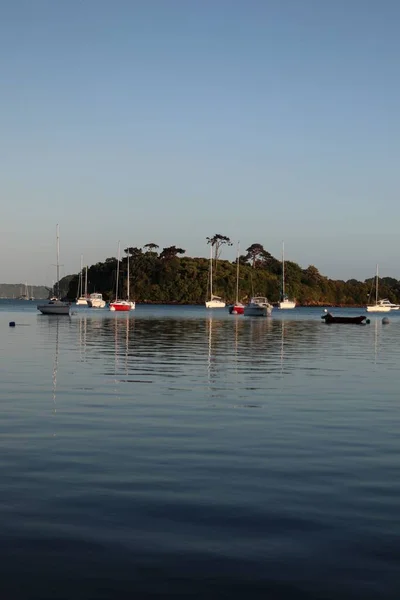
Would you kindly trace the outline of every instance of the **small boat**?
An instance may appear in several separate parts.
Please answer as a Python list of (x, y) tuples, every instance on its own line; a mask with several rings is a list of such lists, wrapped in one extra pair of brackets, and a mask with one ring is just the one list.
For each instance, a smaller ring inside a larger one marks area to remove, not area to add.
[(85, 280), (85, 291), (83, 295), (82, 291), (83, 293), (83, 255), (81, 255), (81, 268), (79, 277), (78, 290), (78, 297), (76, 300), (76, 305), (81, 306), (88, 306), (88, 302), (87, 300), (88, 296), (87, 291), (87, 278), (88, 272), (87, 267), (86, 265)]
[(55, 289), (56, 295), (50, 299), (48, 303), (39, 305), (37, 305), (37, 309), (43, 314), (48, 315), (70, 315), (70, 303), (60, 300), (58, 296), (60, 295), (59, 276), (59, 227), (57, 223), (56, 229), (57, 251), (57, 261), (56, 265), (57, 273), (57, 279)]
[(378, 268), (377, 264), (376, 269), (375, 298), (375, 304), (367, 305), (366, 309), (368, 313), (369, 312), (390, 312), (392, 309), (389, 302), (388, 306), (388, 301), (384, 300), (378, 300), (378, 287), (379, 283)]
[[(118, 299), (119, 270), (120, 256), (120, 242), (118, 248), (117, 270), (116, 279), (116, 293), (115, 300), (109, 304), (109, 310), (114, 312), (115, 311), (121, 312), (122, 311), (126, 312), (135, 309), (135, 302), (131, 302), (129, 299), (129, 261), (128, 264), (128, 274), (127, 283), (128, 299), (124, 300)], [(129, 253), (128, 255), (128, 262), (129, 260)]]
[(91, 293), (87, 301), (88, 306), (92, 308), (103, 308), (106, 306), (106, 302), (103, 298), (101, 293), (97, 293), (93, 292), (95, 293)]
[(239, 294), (239, 244), (238, 242), (237, 253), (237, 260), (236, 293), (236, 298), (235, 303), (229, 306), (228, 309), (230, 314), (234, 314), (235, 315), (240, 314), (244, 314), (244, 304), (241, 303), (238, 298)]
[(271, 316), (273, 307), (268, 301), (266, 297), (257, 296), (252, 298), (248, 304), (244, 308), (244, 316), (253, 316), (264, 317)]
[(294, 300), (290, 300), (288, 296), (285, 291), (285, 272), (284, 249), (284, 243), (282, 243), (282, 282), (281, 284), (282, 288), (281, 293), (281, 297), (278, 305), (281, 310), (286, 309), (293, 309), (296, 307), (296, 303)]
[(377, 306), (383, 307), (387, 307), (391, 310), (398, 310), (400, 309), (400, 305), (390, 302), (390, 300), (386, 298), (387, 299), (382, 299), (377, 301)]
[(361, 315), (362, 316), (335, 316), (328, 312), (326, 314), (321, 316), (321, 319), (325, 320), (325, 323), (330, 323), (353, 324), (361, 324), (370, 323), (369, 319), (365, 316)]
[(210, 272), (209, 276), (210, 286), (210, 299), (205, 302), (206, 308), (225, 308), (226, 304), (220, 297), (213, 294), (213, 264), (212, 249), (212, 245), (210, 245)]

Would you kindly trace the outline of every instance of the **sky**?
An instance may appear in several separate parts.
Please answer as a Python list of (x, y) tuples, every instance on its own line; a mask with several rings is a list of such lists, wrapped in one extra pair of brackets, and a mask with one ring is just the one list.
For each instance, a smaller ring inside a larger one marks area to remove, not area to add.
[[(11, 0), (0, 3), (0, 282), (50, 285), (55, 276), (56, 227), (59, 223), (61, 275), (79, 272), (81, 254), (88, 265), (116, 256), (119, 239), (122, 247), (157, 243), (161, 248), (172, 245), (183, 247), (189, 256), (208, 256), (206, 238), (220, 232), (245, 249), (256, 241), (277, 258), (285, 241), (285, 258), (306, 267), (312, 263), (324, 274), (335, 279), (365, 279), (373, 276), (378, 262), (380, 275), (400, 278), (398, 226), (400, 215), (399, 187), (400, 125), (399, 33), (400, 3), (396, 0), (173, 0)], [(221, 257), (234, 260), (236, 251), (233, 245)]]

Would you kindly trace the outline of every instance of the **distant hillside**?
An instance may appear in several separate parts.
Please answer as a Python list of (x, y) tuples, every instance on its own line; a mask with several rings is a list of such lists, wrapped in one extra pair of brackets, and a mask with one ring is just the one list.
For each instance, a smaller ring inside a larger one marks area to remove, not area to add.
[[(25, 290), (25, 284), (14, 284), (0, 283), (0, 298), (19, 298), (24, 294)], [(49, 293), (48, 289), (44, 286), (29, 286), (29, 295), (34, 297), (36, 299), (42, 299), (47, 298)]]

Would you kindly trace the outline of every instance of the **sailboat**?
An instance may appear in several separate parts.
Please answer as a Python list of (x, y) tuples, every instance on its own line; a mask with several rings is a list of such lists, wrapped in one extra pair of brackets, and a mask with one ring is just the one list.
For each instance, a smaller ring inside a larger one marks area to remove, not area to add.
[(76, 301), (76, 305), (83, 306), (88, 306), (87, 297), (87, 267), (86, 265), (85, 276), (85, 290), (83, 295), (82, 291), (83, 293), (83, 255), (81, 255), (81, 268), (79, 277), (78, 290), (78, 297)]
[(289, 299), (285, 291), (285, 272), (284, 249), (284, 244), (282, 241), (282, 280), (281, 287), (282, 285), (281, 294), (281, 298), (279, 304), (279, 309), (294, 309), (296, 305), (295, 301)]
[(223, 308), (227, 305), (225, 302), (220, 299), (222, 298), (213, 294), (213, 268), (212, 245), (210, 245), (210, 300), (206, 301), (205, 304), (206, 308)]
[(237, 250), (236, 273), (236, 299), (234, 304), (229, 306), (229, 313), (232, 314), (243, 314), (244, 312), (244, 306), (241, 302), (240, 303), (238, 298), (239, 292), (239, 242), (238, 244)]
[[(366, 309), (368, 313), (369, 312), (388, 312), (392, 310), (391, 303), (386, 299), (382, 300), (378, 300), (378, 286), (379, 282), (378, 269), (378, 263), (376, 266), (376, 272), (375, 295), (375, 304), (367, 305)], [(396, 306), (398, 305), (393, 305)]]
[(57, 223), (56, 228), (56, 238), (57, 254), (56, 271), (57, 275), (56, 284), (54, 287), (54, 295), (49, 302), (45, 304), (37, 305), (37, 309), (43, 314), (48, 315), (70, 315), (70, 303), (61, 301), (59, 298), (60, 293), (59, 282), (59, 226)]
[(128, 300), (118, 300), (119, 275), (120, 253), (120, 244), (119, 242), (118, 247), (117, 271), (116, 278), (116, 291), (115, 300), (109, 304), (109, 311), (125, 311), (123, 312), (129, 311), (135, 308), (135, 303), (130, 302), (129, 297), (129, 253), (128, 256), (128, 263), (127, 286)]

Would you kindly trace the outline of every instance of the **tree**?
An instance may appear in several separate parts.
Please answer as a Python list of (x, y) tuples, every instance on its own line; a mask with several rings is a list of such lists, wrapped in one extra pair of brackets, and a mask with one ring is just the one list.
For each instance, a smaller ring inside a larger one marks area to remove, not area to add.
[(247, 262), (248, 261), (250, 260), (252, 264), (252, 267), (255, 268), (257, 263), (257, 261), (261, 261), (265, 256), (265, 251), (263, 245), (259, 243), (254, 243), (246, 249), (247, 254), (245, 258)]
[(143, 246), (146, 250), (146, 252), (152, 252), (157, 253), (155, 252), (159, 247), (157, 244), (153, 243), (148, 243)]
[(220, 257), (223, 245), (225, 244), (232, 247), (232, 243), (229, 237), (220, 234), (216, 234), (212, 237), (207, 237), (207, 244), (211, 244), (214, 250), (214, 260), (217, 261)]
[(159, 256), (160, 259), (169, 260), (173, 259), (174, 258), (179, 254), (183, 254), (187, 251), (186, 250), (181, 248), (177, 248), (176, 246), (172, 246), (168, 247), (164, 247), (162, 251)]

